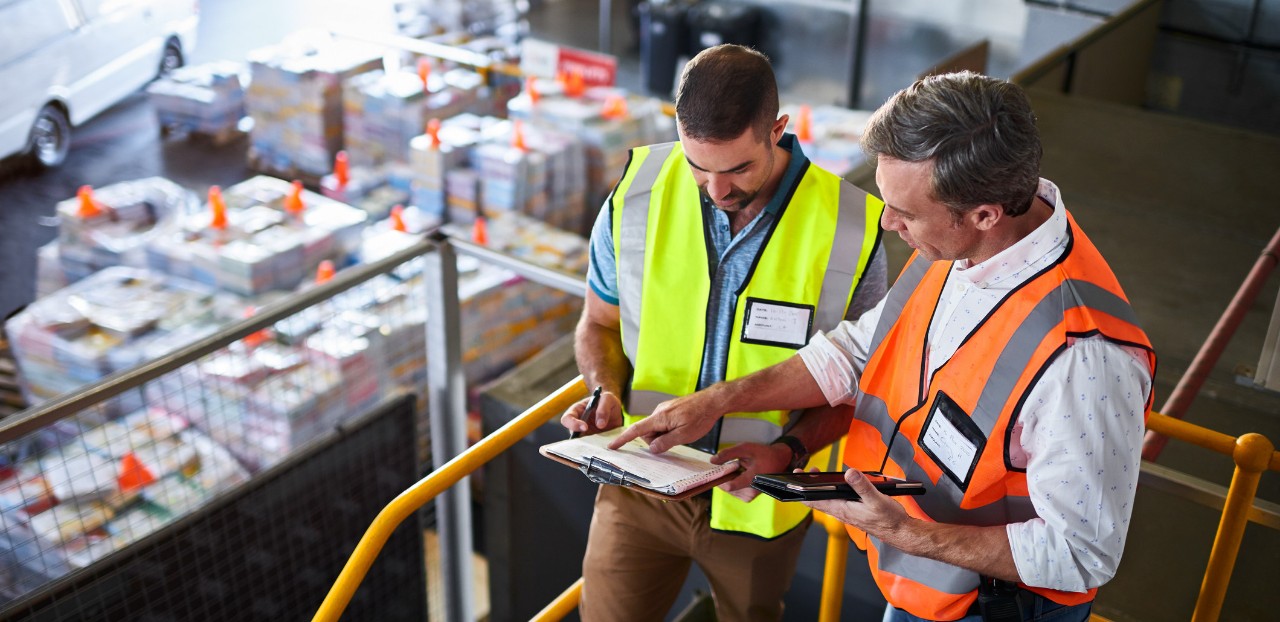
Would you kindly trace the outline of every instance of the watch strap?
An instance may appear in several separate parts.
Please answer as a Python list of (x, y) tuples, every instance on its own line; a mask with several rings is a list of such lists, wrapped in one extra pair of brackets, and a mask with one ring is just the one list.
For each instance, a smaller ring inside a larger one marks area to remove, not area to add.
[(798, 468), (804, 468), (808, 463), (809, 453), (803, 443), (796, 437), (789, 435), (782, 435), (775, 439), (771, 444), (785, 444), (792, 450), (792, 457), (788, 465), (788, 472)]

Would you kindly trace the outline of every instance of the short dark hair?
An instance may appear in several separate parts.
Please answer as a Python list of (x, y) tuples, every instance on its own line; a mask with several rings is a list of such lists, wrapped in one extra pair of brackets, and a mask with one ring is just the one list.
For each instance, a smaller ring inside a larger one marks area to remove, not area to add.
[(734, 140), (749, 127), (754, 128), (757, 138), (766, 142), (779, 110), (778, 92), (774, 74), (768, 58), (759, 51), (739, 45), (725, 44), (703, 50), (686, 64), (676, 95), (676, 117), (684, 135), (695, 140), (717, 142)]
[(1006, 215), (1017, 216), (1029, 210), (1038, 187), (1042, 147), (1029, 99), (1020, 87), (1007, 81), (966, 71), (923, 78), (892, 96), (869, 120), (861, 141), (864, 152), (873, 160), (882, 155), (908, 162), (933, 160), (932, 193), (935, 199), (946, 204), (956, 217), (982, 204), (1001, 204)]

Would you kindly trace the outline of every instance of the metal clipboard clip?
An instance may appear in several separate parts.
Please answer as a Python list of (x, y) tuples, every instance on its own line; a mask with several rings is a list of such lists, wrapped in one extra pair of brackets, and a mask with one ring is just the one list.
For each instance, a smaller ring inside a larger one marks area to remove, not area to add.
[(630, 473), (596, 456), (588, 457), (587, 463), (580, 465), (579, 470), (593, 483), (624, 486), (629, 483), (648, 484), (649, 480)]

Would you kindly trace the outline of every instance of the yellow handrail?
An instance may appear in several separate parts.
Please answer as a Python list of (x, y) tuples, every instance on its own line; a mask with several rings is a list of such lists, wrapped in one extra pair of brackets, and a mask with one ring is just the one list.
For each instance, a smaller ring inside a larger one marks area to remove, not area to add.
[(1236, 465), (1229, 488), (1192, 618), (1193, 622), (1214, 622), (1219, 617), (1248, 519), (1248, 512), (1253, 503), (1262, 471), (1280, 469), (1280, 454), (1270, 440), (1260, 434), (1248, 433), (1236, 438), (1158, 413), (1152, 413), (1147, 422), (1148, 429), (1232, 457)]
[(850, 541), (844, 524), (835, 518), (822, 512), (814, 511), (815, 520), (822, 524), (828, 534), (822, 593), (820, 603), (819, 622), (839, 622), (842, 605), (843, 589), (847, 565), (848, 551)]
[(579, 376), (470, 448), (460, 454), (396, 497), (380, 512), (361, 539), (314, 617), (312, 622), (330, 622), (338, 620), (380, 551), (395, 529), (407, 517), (445, 490), (505, 450), (566, 409), (574, 402), (586, 396), (587, 388)]
[(557, 622), (576, 609), (580, 602), (582, 588), (584, 579), (580, 577), (567, 589), (531, 619), (531, 622)]

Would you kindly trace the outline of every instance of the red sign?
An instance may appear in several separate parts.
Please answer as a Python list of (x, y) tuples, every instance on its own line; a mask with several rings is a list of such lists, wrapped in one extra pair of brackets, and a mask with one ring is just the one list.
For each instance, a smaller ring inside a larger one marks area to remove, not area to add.
[(586, 86), (612, 86), (616, 83), (617, 69), (617, 57), (561, 46), (557, 64), (557, 70), (566, 74), (571, 74), (576, 71), (581, 73)]
[(616, 83), (617, 67), (617, 59), (613, 56), (562, 46), (539, 40), (528, 38), (522, 42), (521, 69), (525, 74), (544, 78), (554, 78), (562, 74), (568, 75), (577, 72), (581, 74), (584, 86), (612, 86)]

